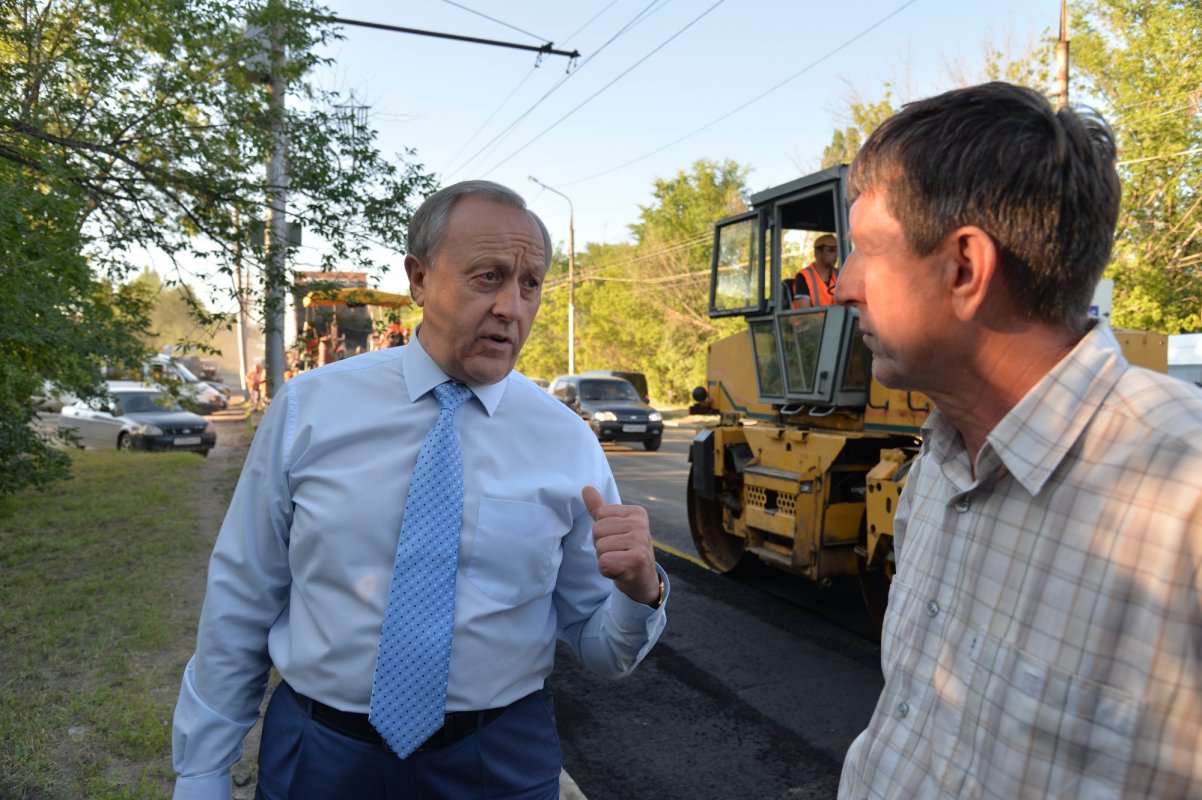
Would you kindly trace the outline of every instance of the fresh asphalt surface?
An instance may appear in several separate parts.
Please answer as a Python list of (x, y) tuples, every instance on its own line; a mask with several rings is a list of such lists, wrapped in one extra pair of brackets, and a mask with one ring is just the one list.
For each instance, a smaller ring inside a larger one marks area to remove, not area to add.
[(717, 574), (696, 563), (684, 509), (687, 445), (695, 431), (675, 427), (666, 431), (662, 450), (648, 454), (639, 446), (605, 445), (625, 501), (647, 506), (658, 547), (657, 557), (671, 578), (668, 627), (656, 648), (632, 676), (615, 684), (597, 679), (582, 668), (570, 651), (561, 646), (554, 678), (565, 768), (588, 800), (720, 800), (752, 798), (834, 798), (845, 749), (867, 723), (882, 685), (878, 645), (867, 622), (854, 584), (823, 591), (772, 570), (753, 566), (734, 577)]

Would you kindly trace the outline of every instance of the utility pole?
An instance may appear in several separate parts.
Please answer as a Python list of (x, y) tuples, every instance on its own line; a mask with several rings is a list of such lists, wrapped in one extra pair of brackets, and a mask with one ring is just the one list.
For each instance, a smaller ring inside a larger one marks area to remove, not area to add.
[(272, 397), (283, 384), (284, 364), (285, 288), (288, 284), (286, 257), (288, 238), (286, 207), (289, 184), (288, 167), (288, 139), (286, 126), (284, 65), (286, 56), (283, 40), (283, 0), (270, 0), (269, 107), (271, 151), (267, 167), (268, 215), (267, 260), (265, 276), (265, 315), (264, 324), (268, 386), (268, 396)]
[[(286, 211), (289, 188), (288, 155), (288, 136), (285, 109), (286, 82), (284, 76), (286, 54), (283, 42), (284, 24), (283, 19), (287, 0), (268, 0), (269, 48), (266, 80), (269, 92), (270, 152), (267, 168), (268, 217), (266, 242), (267, 254), (264, 277), (264, 328), (268, 385), (267, 396), (272, 397), (283, 384), (285, 364), (285, 348), (284, 339), (286, 291), (290, 283), (286, 261), (290, 232)], [(580, 56), (577, 51), (554, 50), (550, 42), (540, 46), (523, 45), (399, 27), (327, 16), (315, 16), (316, 20), (453, 39), (474, 43), (537, 51), (540, 58), (545, 55), (561, 55), (574, 59)], [(568, 363), (573, 363), (574, 355), (570, 345)], [(570, 333), (574, 324), (569, 321)]]
[(1069, 40), (1067, 0), (1061, 0), (1060, 25), (1059, 37), (1056, 47), (1057, 81), (1057, 91), (1055, 97), (1055, 106), (1058, 111), (1067, 107), (1069, 102)]
[(233, 253), (235, 273), (235, 287), (238, 306), (237, 319), (237, 341), (239, 372), (239, 383), (243, 391), (250, 390), (246, 384), (247, 362), (247, 341), (246, 336), (247, 318), (247, 301), (243, 278), (242, 239), (242, 230), (238, 213), (236, 208), (234, 214), (234, 232)]
[(569, 203), (569, 244), (568, 309), (568, 374), (575, 374), (574, 345), (575, 347), (574, 320), (574, 210), (571, 199), (565, 194), (543, 183), (533, 176), (529, 176), (530, 180), (543, 188), (564, 198)]

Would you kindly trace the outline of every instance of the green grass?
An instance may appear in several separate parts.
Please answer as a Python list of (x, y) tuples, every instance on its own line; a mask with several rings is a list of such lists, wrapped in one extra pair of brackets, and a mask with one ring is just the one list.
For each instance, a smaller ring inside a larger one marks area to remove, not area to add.
[(202, 531), (195, 483), (204, 464), (195, 454), (73, 453), (73, 478), (41, 492), (30, 491), (8, 499), (0, 512), (0, 797), (59, 798), (154, 798), (170, 795), (170, 729), (172, 712), (182, 670), (193, 641), (197, 608), (212, 531)]

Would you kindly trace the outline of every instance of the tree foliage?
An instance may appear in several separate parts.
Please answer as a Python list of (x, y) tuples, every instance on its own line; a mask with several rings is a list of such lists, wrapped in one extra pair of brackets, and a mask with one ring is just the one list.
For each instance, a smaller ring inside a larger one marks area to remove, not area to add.
[[(615, 369), (644, 372), (657, 402), (684, 402), (694, 386), (704, 383), (706, 347), (710, 342), (743, 327), (742, 321), (712, 320), (707, 316), (708, 290), (714, 221), (746, 210), (746, 169), (732, 162), (699, 161), (670, 179), (657, 179), (652, 190), (653, 202), (640, 207), (639, 220), (630, 226), (635, 242), (628, 244), (590, 244), (577, 255), (575, 302), (577, 342), (576, 369)], [(522, 356), (521, 368), (528, 374), (551, 376), (567, 372), (567, 260), (557, 256), (546, 285), (540, 318)]]
[(1116, 132), (1124, 194), (1117, 235), (1115, 258), (1107, 274), (1115, 280), (1114, 324), (1172, 333), (1202, 330), (1202, 82), (1202, 6), (1195, 2), (1138, 3), (1127, 0), (1088, 0), (1074, 5), (1074, 33), (1071, 48), (1074, 98), (1097, 104)]
[[(1131, 0), (1082, 0), (1071, 5), (1070, 102), (1094, 106), (1114, 128), (1120, 151), (1119, 173), (1123, 184), (1123, 203), (1117, 232), (1114, 258), (1105, 275), (1114, 280), (1113, 324), (1168, 333), (1202, 330), (1202, 91), (1198, 77), (1202, 59), (1202, 6), (1195, 2), (1142, 3)], [(1005, 80), (1052, 94), (1053, 40), (1049, 33), (1041, 44), (1017, 55), (988, 46), (979, 77), (970, 81), (962, 69), (950, 82), (959, 86), (980, 80)], [(850, 160), (871, 131), (894, 110), (889, 89), (879, 102), (857, 100), (849, 104), (852, 125), (835, 132), (824, 154), (823, 166)]]
[(80, 249), (81, 234), (71, 221), (78, 218), (77, 200), (20, 180), (0, 160), (0, 251), (6, 255), (0, 262), (0, 498), (28, 485), (40, 485), (66, 475), (69, 463), (64, 453), (53, 446), (52, 437), (35, 425), (38, 399), (53, 390), (45, 381), (76, 394), (86, 395), (96, 384), (95, 354), (104, 353), (111, 362), (132, 362), (141, 350), (137, 336), (145, 331), (149, 298), (138, 287), (117, 285), (94, 275)]
[[(174, 265), (166, 283), (204, 282), (212, 292), (229, 283), (236, 257), (262, 264), (262, 247), (252, 246), (248, 232), (263, 216), (266, 193), (264, 165), (272, 148), (270, 132), (273, 111), (262, 78), (263, 41), (246, 31), (274, 31), (288, 52), (287, 62), (277, 65), (289, 81), (285, 125), (289, 142), (289, 215), (324, 244), (320, 267), (327, 269), (351, 260), (359, 270), (376, 268), (376, 245), (400, 250), (412, 198), (432, 190), (435, 182), (405, 154), (392, 161), (376, 152), (370, 127), (349, 124), (339, 95), (318, 90), (305, 78), (318, 61), (314, 48), (335, 35), (309, 0), (129, 0), (13, 0), (0, 6), (0, 238), (6, 257), (0, 268), (0, 360), (17, 378), (5, 380), (0, 419), (14, 420), (0, 444), (6, 477), (0, 493), (60, 472), (63, 460), (23, 425), (34, 409), (27, 389), (46, 379), (81, 394), (98, 385), (101, 362), (130, 358), (147, 326), (147, 300), (122, 287), (145, 251), (164, 254)], [(212, 322), (201, 305), (192, 306), (203, 325)], [(39, 309), (35, 325), (23, 303)]]
[(896, 112), (892, 102), (892, 92), (887, 88), (883, 98), (876, 102), (860, 100), (852, 101), (848, 107), (852, 124), (833, 133), (831, 143), (824, 149), (821, 164), (823, 169), (839, 164), (850, 163), (869, 134), (887, 118)]

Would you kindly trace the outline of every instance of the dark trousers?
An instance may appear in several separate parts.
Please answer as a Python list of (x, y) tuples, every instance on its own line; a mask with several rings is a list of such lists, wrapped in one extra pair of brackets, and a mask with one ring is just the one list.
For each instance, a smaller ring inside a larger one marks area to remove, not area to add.
[(288, 688), (281, 686), (273, 695), (265, 715), (259, 755), (259, 776), (255, 800), (521, 800), (557, 800), (561, 757), (550, 688), (546, 688), (514, 703), (493, 721), (458, 742), (439, 749), (419, 750), (403, 761), (385, 747), (344, 735), (309, 717)]

